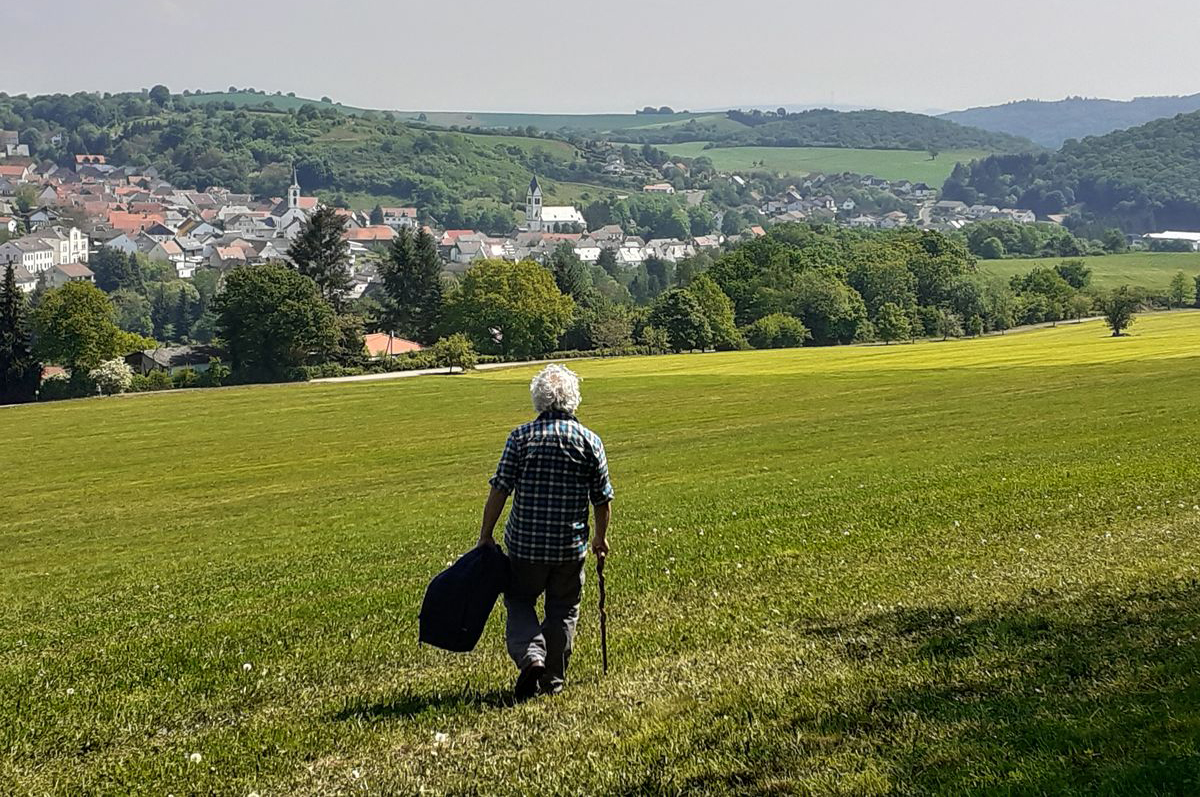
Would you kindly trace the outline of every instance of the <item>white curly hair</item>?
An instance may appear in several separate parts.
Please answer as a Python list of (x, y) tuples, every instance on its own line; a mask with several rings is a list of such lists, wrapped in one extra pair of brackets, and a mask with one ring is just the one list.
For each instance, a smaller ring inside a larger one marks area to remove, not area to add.
[(581, 401), (578, 376), (570, 370), (557, 364), (547, 366), (532, 379), (530, 389), (533, 406), (536, 412), (558, 411), (574, 414)]

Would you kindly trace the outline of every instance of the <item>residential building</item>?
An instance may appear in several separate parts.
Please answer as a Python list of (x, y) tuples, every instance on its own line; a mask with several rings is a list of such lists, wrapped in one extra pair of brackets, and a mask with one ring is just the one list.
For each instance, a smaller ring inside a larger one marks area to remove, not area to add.
[(645, 193), (666, 194), (675, 194), (675, 187), (669, 183), (658, 183), (644, 186), (643, 190)]
[(422, 345), (387, 333), (373, 333), (364, 336), (364, 345), (368, 355), (372, 359), (380, 359), (384, 357), (391, 357), (422, 350)]
[(20, 265), (32, 274), (38, 275), (54, 267), (57, 261), (55, 247), (39, 239), (22, 238), (0, 244), (0, 265)]
[(77, 263), (69, 264), (55, 265), (45, 273), (46, 286), (52, 288), (57, 288), (72, 282), (86, 282), (95, 284), (94, 274), (87, 266)]

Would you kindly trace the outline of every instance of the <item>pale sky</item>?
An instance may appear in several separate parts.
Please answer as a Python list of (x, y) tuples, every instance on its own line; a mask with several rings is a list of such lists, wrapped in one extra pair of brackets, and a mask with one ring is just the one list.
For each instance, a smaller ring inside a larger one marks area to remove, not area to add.
[(769, 104), (844, 104), (911, 110), (949, 110), (1026, 98), (1057, 99), (1073, 94), (1124, 99), (1139, 95), (1200, 93), (1200, 15), (1195, 0), (853, 0), (722, 0), (617, 0), (583, 3), (566, 0), (288, 0), (188, 0), (58, 0), (50, 11), (35, 1), (4, 3), (5, 53), (0, 58), (0, 90), (12, 93), (137, 90), (162, 82), (172, 89), (222, 90), (231, 85), (317, 97), (325, 94), (348, 105), (401, 110), (624, 112), (650, 104), (693, 110)]

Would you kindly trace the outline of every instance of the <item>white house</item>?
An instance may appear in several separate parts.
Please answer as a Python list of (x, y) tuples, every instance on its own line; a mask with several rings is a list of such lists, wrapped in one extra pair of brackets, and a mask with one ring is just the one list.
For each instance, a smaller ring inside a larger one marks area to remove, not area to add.
[(60, 265), (70, 263), (86, 263), (89, 257), (90, 249), (89, 239), (76, 226), (69, 229), (57, 226), (40, 229), (25, 238), (32, 240), (42, 240), (54, 248), (55, 252), (55, 262)]
[(0, 265), (17, 265), (22, 266), (32, 274), (37, 275), (50, 269), (56, 264), (56, 248), (44, 241), (36, 239), (23, 238), (0, 244)]
[(1183, 242), (1189, 244), (1196, 251), (1200, 251), (1200, 232), (1165, 231), (1161, 233), (1151, 233), (1143, 236), (1144, 239), (1152, 242)]
[(598, 262), (602, 250), (598, 243), (589, 240), (577, 243), (574, 250), (577, 257), (585, 264), (593, 264)]
[(413, 207), (382, 207), (383, 223), (391, 227), (398, 229), (402, 227), (413, 228), (418, 227), (417, 209)]
[(645, 193), (662, 194), (675, 194), (675, 188), (669, 183), (658, 183), (644, 186), (643, 190)]

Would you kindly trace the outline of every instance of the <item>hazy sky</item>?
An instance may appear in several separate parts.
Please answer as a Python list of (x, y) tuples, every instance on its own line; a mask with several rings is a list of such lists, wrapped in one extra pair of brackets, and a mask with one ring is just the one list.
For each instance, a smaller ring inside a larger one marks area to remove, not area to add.
[(349, 105), (405, 110), (626, 111), (649, 104), (695, 109), (757, 104), (852, 104), (913, 110), (952, 109), (1024, 98), (1059, 99), (1068, 95), (1112, 97), (1200, 93), (1200, 17), (1195, 0), (948, 0), (754, 1), (609, 0), (605, 2), (478, 0), (211, 0), (203, 4), (181, 0), (58, 0), (50, 11), (35, 2), (5, 3), (5, 54), (0, 61), (0, 89), (10, 93), (138, 89), (162, 82), (174, 91), (249, 86), (316, 97), (328, 95)]

